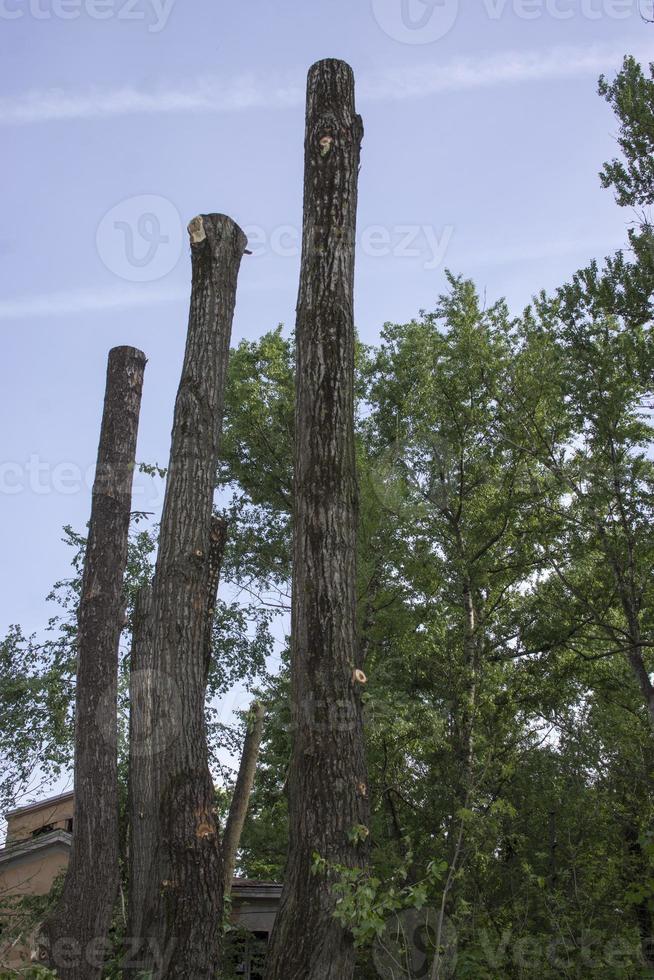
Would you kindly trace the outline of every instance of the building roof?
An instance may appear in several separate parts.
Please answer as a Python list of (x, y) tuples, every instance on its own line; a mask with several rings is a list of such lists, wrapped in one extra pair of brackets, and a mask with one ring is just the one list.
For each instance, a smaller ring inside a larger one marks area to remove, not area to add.
[(36, 811), (42, 808), (55, 806), (65, 801), (72, 799), (74, 795), (73, 790), (53, 797), (49, 797), (40, 801), (12, 809), (5, 814), (6, 819), (32, 811)]
[(232, 890), (234, 895), (243, 899), (272, 899), (280, 897), (282, 889), (282, 884), (271, 882), (260, 882), (255, 880), (251, 880), (238, 878), (233, 878), (232, 883)]
[[(24, 840), (11, 843), (0, 849), (0, 864), (6, 864), (27, 857), (37, 856), (39, 852), (53, 848), (62, 849), (70, 849), (72, 841), (72, 834), (62, 829), (58, 829)], [(242, 898), (255, 899), (277, 898), (281, 893), (282, 885), (274, 882), (262, 882), (240, 878), (234, 878), (232, 887), (235, 895)]]
[(0, 864), (11, 862), (26, 857), (35, 855), (39, 852), (53, 847), (70, 849), (72, 841), (72, 834), (62, 829), (57, 829), (50, 832), (41, 834), (35, 837), (11, 843), (0, 849)]
[[(51, 849), (70, 849), (72, 841), (72, 833), (63, 829), (55, 829), (44, 833), (42, 832), (25, 839), (10, 841), (0, 849), (0, 864), (7, 864), (28, 857), (37, 856), (41, 852)], [(243, 878), (234, 878), (232, 887), (235, 896), (247, 900), (277, 899), (281, 896), (282, 885), (276, 882), (252, 880)], [(7, 819), (48, 808), (52, 809), (61, 803), (71, 801), (74, 795), (73, 790), (65, 793), (13, 809), (6, 814)]]

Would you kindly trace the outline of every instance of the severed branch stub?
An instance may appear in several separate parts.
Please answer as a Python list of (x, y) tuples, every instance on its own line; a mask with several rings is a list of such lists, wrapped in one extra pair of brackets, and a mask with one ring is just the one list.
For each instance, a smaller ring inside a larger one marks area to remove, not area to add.
[(190, 239), (192, 245), (201, 243), (206, 237), (206, 233), (204, 227), (203, 217), (199, 215), (191, 220), (188, 225), (188, 231)]

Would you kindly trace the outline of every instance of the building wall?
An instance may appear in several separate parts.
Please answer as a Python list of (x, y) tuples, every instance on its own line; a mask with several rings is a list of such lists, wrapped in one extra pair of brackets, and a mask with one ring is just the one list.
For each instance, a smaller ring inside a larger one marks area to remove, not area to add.
[(10, 894), (18, 897), (28, 895), (43, 895), (48, 894), (56, 877), (67, 867), (69, 855), (69, 849), (63, 845), (51, 845), (44, 852), (25, 856), (4, 867), (0, 863), (0, 895)]
[[(7, 929), (12, 929), (16, 914), (13, 903), (24, 896), (40, 896), (49, 894), (54, 881), (67, 867), (69, 856), (69, 846), (60, 842), (50, 842), (38, 850), (16, 855), (9, 861), (0, 861), (0, 924)], [(30, 963), (30, 943), (23, 943), (15, 945), (13, 941), (3, 940), (0, 933), (0, 968), (15, 969)]]
[[(15, 810), (7, 815), (8, 828), (6, 847), (0, 850), (0, 925), (12, 917), (11, 900), (25, 896), (47, 895), (56, 879), (67, 867), (70, 850), (67, 840), (72, 824), (74, 796), (70, 793), (36, 805)], [(232, 917), (234, 924), (260, 936), (271, 933), (279, 901), (281, 886), (272, 883), (250, 882), (234, 880)], [(15, 969), (30, 963), (30, 948), (28, 943), (18, 946), (10, 946), (0, 935), (0, 969)]]
[(69, 793), (32, 806), (20, 808), (7, 814), (7, 845), (19, 841), (28, 839), (36, 833), (42, 833), (47, 826), (53, 829), (70, 830), (70, 822), (73, 817), (73, 794)]

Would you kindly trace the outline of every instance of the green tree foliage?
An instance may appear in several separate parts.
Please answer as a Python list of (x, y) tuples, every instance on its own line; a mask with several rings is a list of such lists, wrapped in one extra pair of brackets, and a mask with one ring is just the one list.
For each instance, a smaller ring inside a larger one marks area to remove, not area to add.
[[(610, 446), (591, 430), (605, 424), (609, 403), (640, 481), (631, 481), (636, 538), (642, 540), (642, 608), (649, 609), (647, 530), (640, 511), (647, 506), (649, 429), (639, 413), (640, 385), (623, 367), (631, 342), (618, 330), (593, 329), (581, 346), (574, 343), (550, 302), (512, 320), (503, 303), (484, 309), (471, 283), (453, 277), (435, 311), (405, 325), (386, 325), (379, 348), (359, 351), (359, 463), (362, 492), (360, 540), (360, 636), (369, 681), (366, 697), (374, 872), (363, 880), (344, 873), (342, 906), (362, 943), (362, 970), (370, 969), (371, 936), (401, 908), (427, 904), (459, 933), (461, 976), (530, 976), (577, 975), (597, 960), (599, 976), (637, 976), (651, 873), (646, 838), (649, 815), (649, 723), (640, 690), (624, 648), (624, 612), (611, 579), (594, 515), (603, 499), (603, 518), (614, 505), (615, 482), (605, 467)], [(243, 865), (251, 874), (276, 876), (283, 868), (285, 774), (288, 755), (288, 690), (283, 674), (266, 686), (271, 709), (266, 745), (244, 845)], [(266, 588), (269, 541), (251, 534), (242, 561)], [(248, 412), (235, 400), (229, 424), (247, 440)], [(291, 388), (278, 386), (276, 418), (291, 419)], [(275, 342), (292, 371), (292, 348), (278, 332), (263, 339), (264, 348)], [(590, 359), (612, 394), (589, 386)], [(611, 529), (614, 552), (622, 556), (626, 531)], [(275, 487), (289, 473), (284, 465), (266, 473)], [(576, 497), (568, 482), (582, 473), (585, 493)], [(254, 385), (262, 362), (249, 345)], [(595, 603), (605, 618), (588, 616), (588, 604)], [(429, 874), (435, 863), (448, 869), (437, 879)], [(246, 365), (236, 354), (234, 371)]]
[[(405, 324), (385, 324), (378, 345), (357, 347), (357, 459), (361, 492), (358, 569), (360, 658), (367, 676), (365, 696), (371, 827), (350, 830), (371, 840), (371, 872), (324, 867), (323, 855), (315, 855), (316, 868), (333, 876), (340, 918), (351, 927), (360, 951), (359, 978), (377, 977), (396, 956), (406, 976), (474, 978), (645, 977), (654, 969), (654, 594), (653, 344), (650, 326), (654, 276), (649, 209), (654, 200), (654, 73), (628, 57), (615, 81), (600, 80), (600, 92), (617, 114), (621, 157), (605, 165), (600, 179), (634, 218), (626, 250), (577, 272), (554, 296), (538, 295), (528, 309), (514, 316), (502, 301), (487, 306), (467, 279), (451, 275), (434, 309)], [(217, 745), (229, 736), (213, 714), (215, 699), (240, 681), (259, 684), (268, 712), (264, 744), (240, 857), (240, 870), (253, 877), (278, 880), (283, 872), (286, 838), (286, 785), (291, 729), (287, 662), (295, 351), (280, 327), (232, 351), (218, 489), (231, 525), (223, 576), (236, 597), (217, 608), (208, 712)], [(75, 554), (72, 577), (52, 592), (61, 609), (44, 641), (26, 637), (14, 626), (0, 646), (0, 792), (6, 805), (37, 769), (50, 776), (69, 761), (76, 604), (83, 539), (66, 530)], [(128, 619), (135, 588), (150, 572), (155, 536), (135, 526), (127, 581)], [(335, 706), (315, 724), (346, 723)]]
[[(75, 669), (76, 610), (81, 582), (81, 570), (86, 539), (66, 526), (63, 540), (72, 550), (71, 576), (55, 584), (47, 599), (57, 607), (57, 613), (50, 618), (44, 639), (25, 637), (19, 626), (13, 626), (0, 644), (0, 716), (4, 720), (0, 730), (0, 809), (3, 813), (29, 794), (47, 786), (71, 766)], [(220, 723), (216, 706), (218, 698), (242, 682), (248, 683), (265, 672), (266, 659), (271, 651), (270, 614), (266, 609), (234, 599), (218, 601), (213, 628), (213, 651), (208, 690), (207, 716), (210, 728), (212, 751), (228, 737), (236, 742), (239, 735)], [(132, 613), (137, 590), (153, 575), (152, 557), (156, 547), (156, 530), (140, 526), (142, 517), (137, 514), (130, 540), (125, 586), (126, 614), (121, 656), (119, 693), (120, 759), (122, 778), (126, 780), (128, 718), (129, 714), (129, 649)]]
[(617, 138), (623, 156), (605, 164), (600, 175), (603, 187), (614, 189), (618, 206), (628, 209), (631, 226), (628, 232), (628, 246), (601, 264), (595, 259), (588, 267), (577, 272), (571, 282), (560, 290), (565, 316), (571, 321), (588, 315), (617, 314), (629, 323), (644, 324), (651, 321), (654, 286), (654, 232), (650, 210), (654, 199), (654, 112), (654, 62), (645, 70), (635, 58), (626, 56), (622, 70), (611, 83), (603, 75), (599, 83), (599, 91), (614, 111), (619, 126)]

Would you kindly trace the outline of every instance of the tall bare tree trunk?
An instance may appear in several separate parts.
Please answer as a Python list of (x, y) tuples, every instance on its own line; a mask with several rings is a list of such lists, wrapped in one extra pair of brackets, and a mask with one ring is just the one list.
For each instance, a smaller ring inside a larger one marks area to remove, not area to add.
[[(163, 958), (158, 945), (151, 949), (143, 939), (143, 912), (146, 905), (150, 876), (159, 874), (153, 862), (160, 857), (157, 844), (159, 822), (156, 808), (159, 804), (158, 772), (157, 758), (166, 752), (166, 740), (179, 730), (181, 722), (179, 697), (171, 679), (160, 673), (155, 673), (152, 634), (154, 623), (152, 587), (145, 586), (139, 590), (135, 606), (130, 679), (129, 815), (129, 845), (128, 849), (129, 893), (128, 926), (122, 967), (124, 976), (139, 975), (147, 963), (154, 970), (161, 970)], [(207, 675), (210, 667), (212, 631), (220, 576), (227, 538), (228, 522), (222, 516), (212, 515), (211, 522), (204, 647), (204, 664)]]
[(117, 762), (117, 687), (119, 642), (124, 620), (123, 582), (127, 558), (132, 486), (142, 388), (146, 358), (142, 352), (130, 347), (117, 347), (109, 353), (105, 399), (78, 615), (75, 727), (74, 816), (71, 857), (59, 905), (43, 931), (49, 943), (49, 960), (62, 980), (95, 980), (100, 977), (118, 884), (119, 852)]
[(353, 289), (358, 173), (363, 125), (355, 110), (353, 72), (344, 62), (329, 60), (313, 65), (308, 76), (305, 165), (303, 248), (296, 332), (296, 430), (294, 508), (294, 564), (292, 614), (292, 704), (294, 735), (289, 779), (290, 843), (282, 899), (269, 953), (268, 980), (349, 980), (354, 974), (354, 948), (348, 932), (335, 920), (329, 875), (313, 873), (314, 854), (338, 865), (355, 866), (365, 862), (368, 809), (360, 687), (364, 676), (357, 671), (356, 600), (356, 554), (357, 492), (354, 443), (354, 356)]
[(156, 702), (153, 723), (157, 731), (168, 722), (164, 749), (154, 758), (158, 837), (143, 908), (143, 938), (157, 957), (155, 977), (213, 979), (218, 968), (222, 902), (222, 883), (219, 840), (214, 808), (214, 785), (209, 771), (205, 718), (208, 594), (211, 580), (212, 511), (223, 410), (225, 382), (239, 267), (246, 245), (245, 235), (231, 219), (221, 215), (202, 215), (190, 223), (193, 276), (186, 353), (175, 408), (171, 450), (154, 583), (153, 665), (157, 682), (172, 683), (179, 712), (161, 717), (167, 706)]

